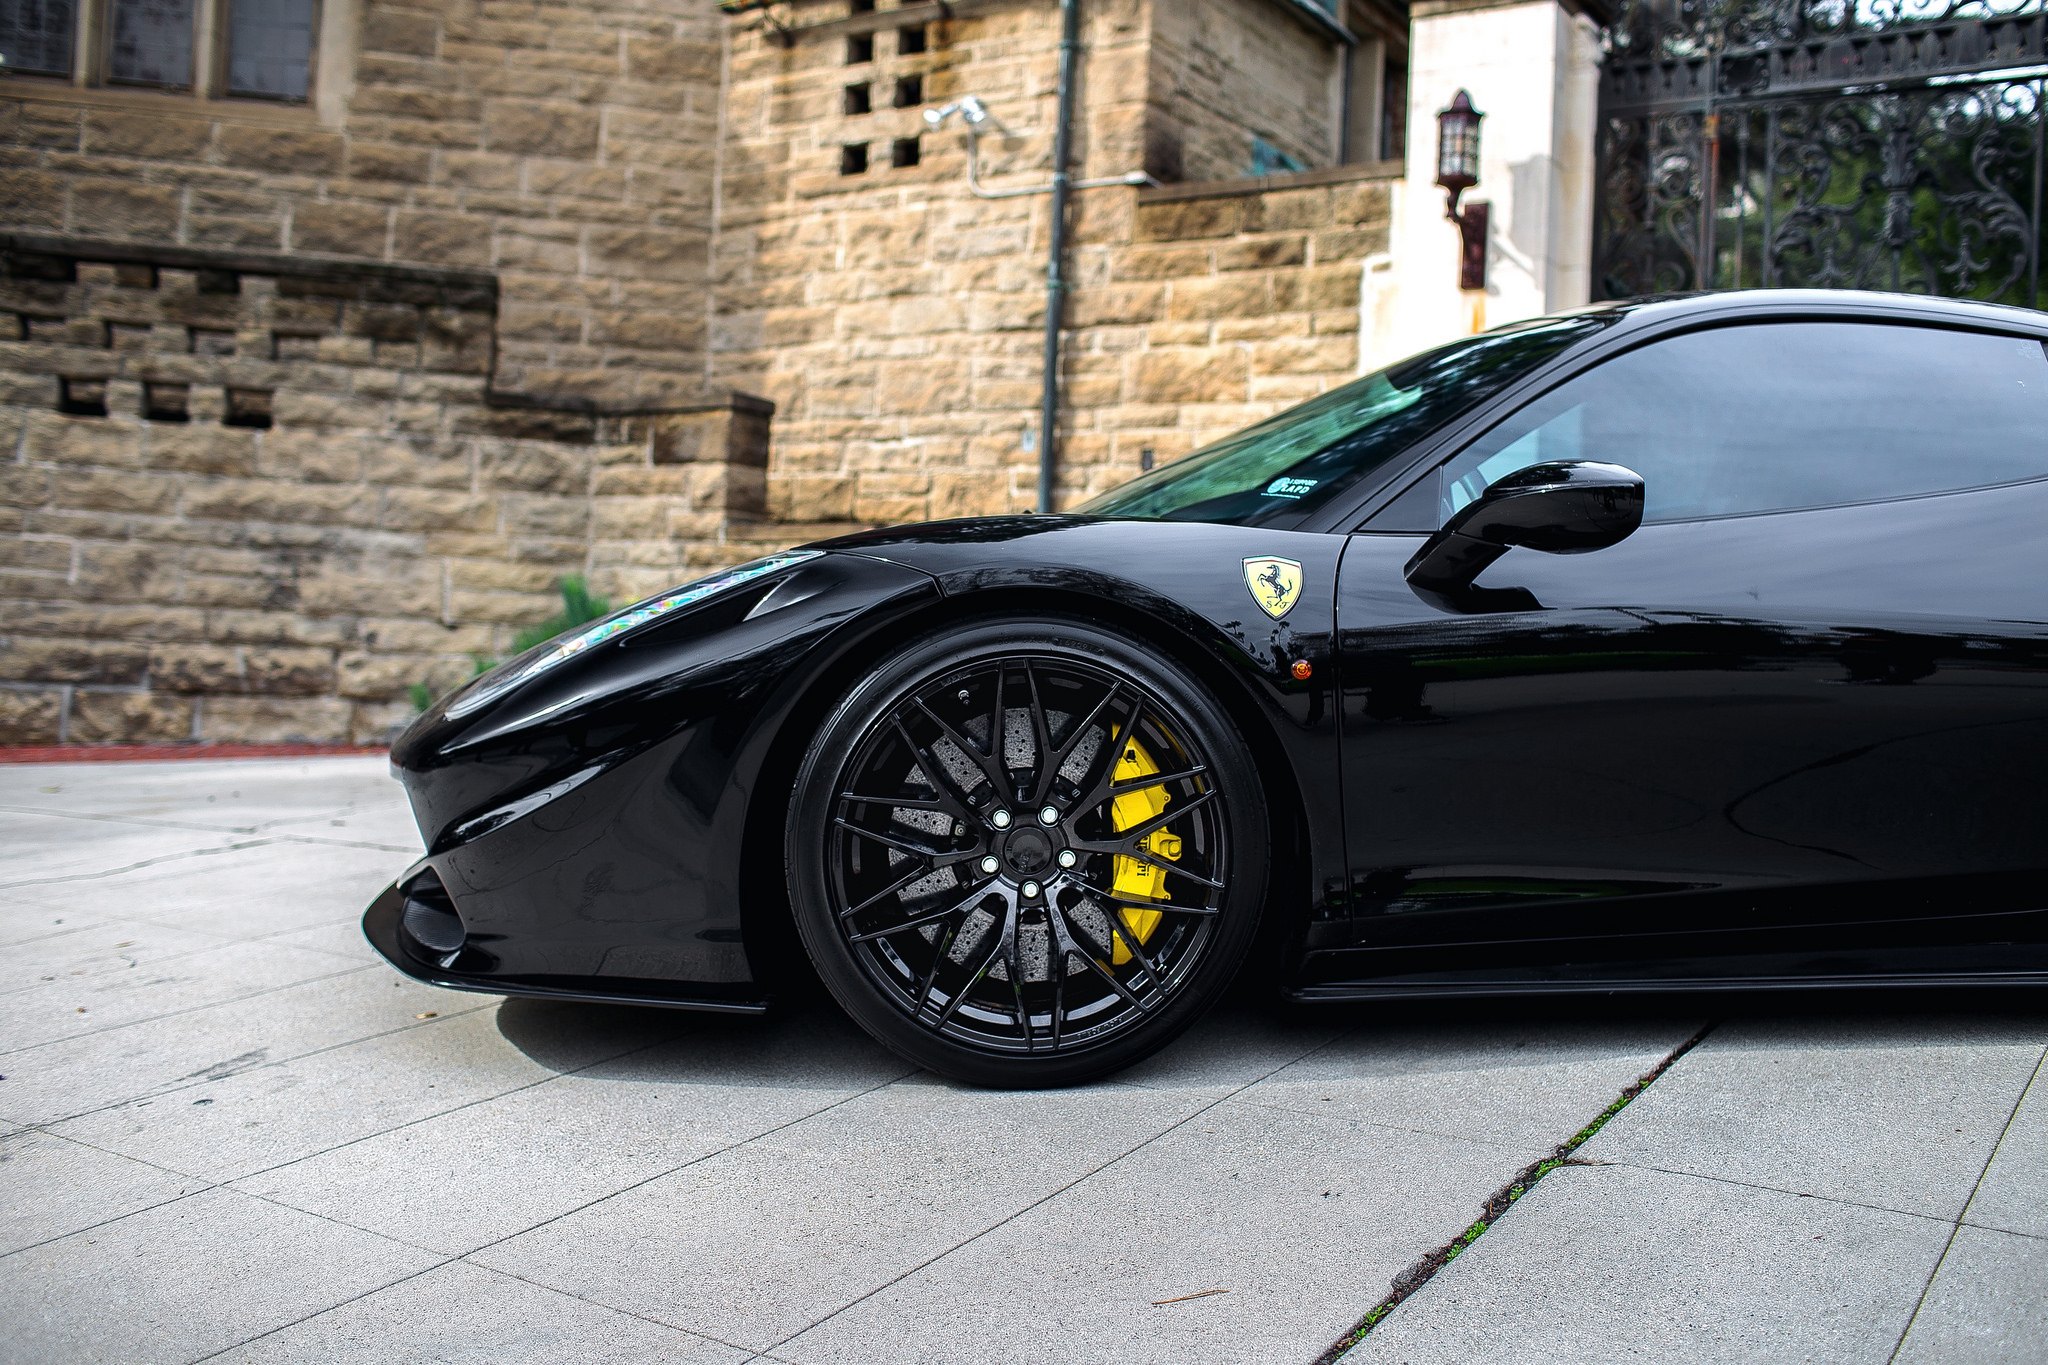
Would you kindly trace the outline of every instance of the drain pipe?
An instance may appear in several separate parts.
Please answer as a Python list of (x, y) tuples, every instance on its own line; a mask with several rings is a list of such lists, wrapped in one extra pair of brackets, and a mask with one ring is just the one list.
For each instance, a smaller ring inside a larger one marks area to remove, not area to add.
[(1059, 50), (1056, 123), (1047, 269), (1037, 512), (1052, 512), (1057, 454), (1057, 422), (1060, 396), (1059, 357), (1065, 288), (1064, 268), (1075, 96), (1075, 81), (1079, 44), (1079, 0), (1060, 0), (1062, 30)]

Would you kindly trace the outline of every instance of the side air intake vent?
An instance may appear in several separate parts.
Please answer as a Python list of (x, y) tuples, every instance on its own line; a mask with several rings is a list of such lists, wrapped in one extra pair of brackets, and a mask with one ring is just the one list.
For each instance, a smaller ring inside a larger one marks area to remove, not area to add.
[(443, 956), (459, 951), (466, 943), (466, 931), (438, 875), (429, 869), (407, 885), (401, 920), (402, 930), (418, 947), (435, 956)]

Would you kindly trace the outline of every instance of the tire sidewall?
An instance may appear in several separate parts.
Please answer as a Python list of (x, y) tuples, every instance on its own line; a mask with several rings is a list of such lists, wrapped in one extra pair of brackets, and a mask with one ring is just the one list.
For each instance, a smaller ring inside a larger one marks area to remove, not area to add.
[[(1223, 707), (1183, 670), (1095, 622), (1061, 616), (964, 621), (905, 646), (890, 655), (831, 709), (798, 768), (785, 829), (785, 865), (792, 911), (803, 947), (833, 997), (857, 1023), (891, 1049), (926, 1068), (973, 1084), (1008, 1087), (1072, 1085), (1120, 1070), (1165, 1046), (1213, 1005), (1249, 957), (1265, 895), (1269, 828), (1257, 767)], [(1156, 1014), (1098, 1044), (1070, 1053), (1034, 1056), (992, 1051), (940, 1035), (907, 1017), (871, 982), (839, 928), (828, 893), (824, 850), (843, 770), (867, 732), (915, 689), (939, 673), (1027, 653), (1075, 660), (1126, 677), (1194, 729), (1222, 790), (1230, 863), (1223, 912), (1191, 975)]]

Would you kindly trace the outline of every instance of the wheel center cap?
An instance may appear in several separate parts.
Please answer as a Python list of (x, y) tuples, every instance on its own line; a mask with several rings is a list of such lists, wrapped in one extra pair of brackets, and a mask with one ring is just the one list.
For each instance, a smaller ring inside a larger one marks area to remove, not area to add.
[(1005, 843), (1004, 855), (1009, 866), (1020, 875), (1034, 876), (1046, 870), (1053, 863), (1054, 847), (1052, 839), (1044, 832), (1035, 828), (1026, 827), (1016, 830)]

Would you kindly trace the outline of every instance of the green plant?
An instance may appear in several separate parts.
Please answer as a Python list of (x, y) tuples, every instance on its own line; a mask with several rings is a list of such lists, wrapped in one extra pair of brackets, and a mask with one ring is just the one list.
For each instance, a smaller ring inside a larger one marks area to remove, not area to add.
[[(582, 577), (572, 575), (558, 581), (557, 588), (563, 604), (562, 610), (546, 620), (519, 632), (512, 642), (512, 654), (517, 655), (573, 629), (602, 619), (612, 614), (613, 608), (609, 600), (593, 595)], [(434, 689), (424, 682), (416, 682), (408, 687), (408, 696), (417, 711), (423, 712), (431, 706), (437, 695)], [(473, 676), (480, 675), (495, 667), (501, 660), (480, 654), (473, 656)]]

